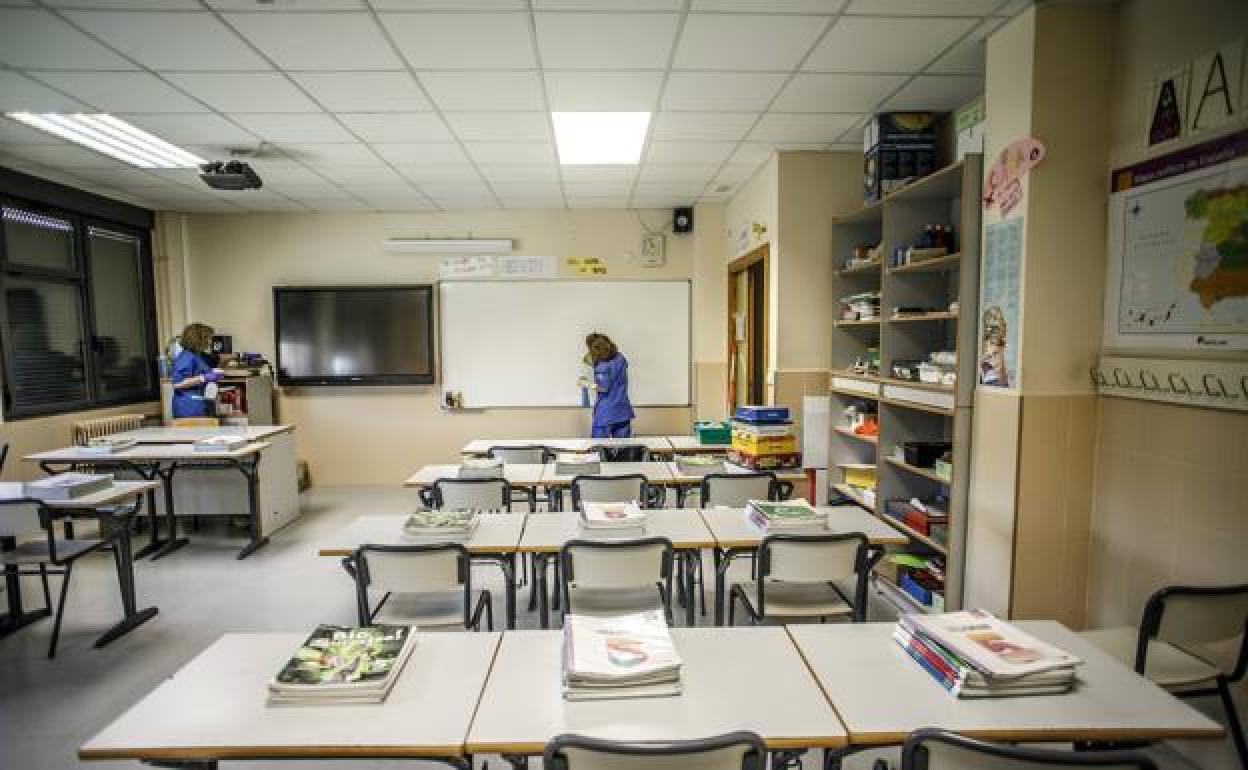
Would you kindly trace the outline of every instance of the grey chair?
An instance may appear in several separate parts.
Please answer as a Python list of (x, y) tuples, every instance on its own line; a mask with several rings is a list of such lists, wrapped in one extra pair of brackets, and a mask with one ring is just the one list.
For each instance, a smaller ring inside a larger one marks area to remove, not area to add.
[[(729, 625), (735, 622), (735, 606), (739, 600), (753, 623), (770, 618), (818, 618), (822, 621), (829, 617), (848, 616), (855, 622), (865, 621), (867, 576), (870, 570), (871, 554), (867, 538), (861, 533), (810, 534), (785, 533), (765, 536), (758, 550), (757, 577), (747, 582), (735, 583), (730, 590)], [(837, 584), (848, 579), (853, 581), (853, 599), (849, 598)]]
[(1074, 768), (1093, 767), (1117, 770), (1157, 770), (1155, 763), (1143, 754), (1126, 751), (1074, 751), (1006, 745), (981, 741), (936, 728), (924, 728), (910, 734), (902, 746), (902, 770), (1041, 770), (1045, 768)]
[(631, 474), (617, 476), (585, 475), (573, 477), (570, 486), (573, 509), (580, 511), (582, 502), (636, 502), (641, 506), (647, 508), (661, 508), (666, 494), (661, 486), (651, 486), (643, 474)]
[(786, 499), (792, 493), (793, 487), (792, 482), (780, 482), (774, 473), (769, 471), (756, 471), (747, 473), (711, 473), (704, 477), (699, 486), (699, 504), (702, 508), (717, 506), (738, 508), (746, 506), (750, 500), (766, 500), (777, 501)]
[(674, 549), (669, 539), (661, 537), (623, 540), (568, 540), (560, 550), (561, 586), (564, 598), (565, 612), (588, 615), (608, 616), (662, 609), (669, 625), (673, 624), (671, 601)]
[[(1248, 746), (1229, 686), (1243, 679), (1248, 668), (1248, 584), (1220, 586), (1170, 586), (1157, 591), (1147, 600), (1139, 629), (1118, 628), (1089, 631), (1080, 635), (1178, 697), (1201, 697), (1217, 695), (1223, 705), (1232, 739), (1242, 765), (1248, 768)], [(1219, 646), (1231, 653), (1230, 658), (1218, 651)]]
[(435, 509), (462, 510), (506, 511), (510, 509), (512, 490), (510, 485), (505, 479), (495, 478), (443, 478), (435, 480), (431, 488), (431, 507)]
[(768, 753), (761, 737), (752, 732), (739, 731), (700, 739), (668, 742), (621, 742), (568, 734), (556, 736), (544, 748), (542, 767), (546, 770), (764, 770)]
[[(343, 565), (355, 580), (358, 620), (361, 626), (379, 623), (410, 624), (425, 627), (451, 626), (479, 630), (483, 613), (489, 630), (493, 630), (492, 596), (488, 590), (473, 590), (469, 554), (463, 545), (455, 543), (402, 545), (364, 544), (343, 560)], [(370, 598), (370, 593), (382, 595), (375, 605)]]
[[(526, 445), (522, 446), (495, 446), (489, 448), (488, 455), (492, 458), (500, 460), (506, 465), (511, 464), (533, 464), (542, 465), (554, 460), (555, 453), (547, 447), (539, 445)], [(538, 504), (544, 502), (549, 504), (549, 492), (534, 487), (527, 490), (530, 513), (536, 511)]]

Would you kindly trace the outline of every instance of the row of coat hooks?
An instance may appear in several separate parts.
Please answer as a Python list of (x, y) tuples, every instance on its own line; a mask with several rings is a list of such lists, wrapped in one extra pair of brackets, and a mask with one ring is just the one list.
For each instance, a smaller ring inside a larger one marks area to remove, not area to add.
[(1160, 373), (1144, 368), (1137, 369), (1134, 374), (1125, 367), (1113, 366), (1107, 374), (1100, 366), (1090, 369), (1090, 377), (1093, 385), (1099, 388), (1119, 388), (1160, 394), (1169, 393), (1181, 396), (1200, 396), (1231, 401), (1248, 398), (1248, 374), (1241, 375), (1236, 383), (1232, 377), (1230, 384), (1221, 374), (1204, 373), (1194, 386), (1181, 372)]

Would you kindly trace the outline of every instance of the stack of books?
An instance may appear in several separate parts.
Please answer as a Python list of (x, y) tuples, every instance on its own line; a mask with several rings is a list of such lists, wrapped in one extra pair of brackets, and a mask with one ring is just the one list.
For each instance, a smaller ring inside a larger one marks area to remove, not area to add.
[(232, 435), (230, 436), (216, 436), (198, 440), (193, 443), (193, 452), (229, 452), (238, 450), (249, 444), (249, 439), (240, 435)]
[(560, 475), (591, 475), (599, 473), (601, 469), (601, 463), (599, 455), (594, 452), (561, 452), (556, 454), (555, 463), (555, 474)]
[(393, 687), (416, 645), (415, 628), (410, 626), (379, 625), (359, 628), (319, 625), (268, 685), (268, 705), (320, 705), (375, 704), (383, 702)]
[(594, 617), (570, 614), (565, 617), (563, 631), (562, 664), (563, 698), (570, 701), (676, 696), (682, 692), (681, 674), (683, 663), (674, 646), (661, 610), (612, 617)]
[(934, 615), (902, 615), (894, 631), (894, 640), (925, 670), (948, 691), (959, 698), (981, 698), (1063, 694), (1072, 690), (1076, 681), (1075, 669), (1082, 661), (1074, 655), (1039, 640), (983, 610), (972, 610)]
[(473, 510), (444, 510), (440, 511), (422, 511), (411, 514), (403, 524), (402, 538), (411, 540), (446, 539), (467, 539), (474, 533), (480, 519), (480, 512)]
[(580, 523), (583, 528), (589, 530), (610, 530), (643, 528), (649, 516), (635, 502), (621, 503), (607, 503), (583, 502), (580, 514)]
[(678, 455), (675, 460), (677, 467), (682, 475), (699, 476), (715, 473), (720, 473), (724, 471), (724, 460), (722, 456), (710, 455)]
[(78, 472), (65, 472), (34, 481), (24, 482), (23, 489), (26, 497), (44, 501), (63, 501), (76, 499), (109, 488), (115, 480), (111, 474), (97, 474)]
[(781, 502), (750, 500), (744, 512), (748, 521), (766, 532), (774, 533), (825, 529), (827, 525), (827, 515), (819, 512), (804, 499), (800, 498)]
[(770, 470), (801, 467), (801, 456), (788, 407), (751, 405), (739, 407), (734, 411), (731, 446), (728, 457), (734, 464), (754, 470)]
[(80, 454), (95, 456), (106, 456), (132, 448), (138, 444), (137, 440), (129, 438), (123, 438), (111, 436), (105, 436), (89, 439), (85, 445), (78, 448)]
[(504, 465), (501, 459), (487, 457), (483, 458), (463, 458), (458, 473), (458, 478), (502, 478), (504, 474)]

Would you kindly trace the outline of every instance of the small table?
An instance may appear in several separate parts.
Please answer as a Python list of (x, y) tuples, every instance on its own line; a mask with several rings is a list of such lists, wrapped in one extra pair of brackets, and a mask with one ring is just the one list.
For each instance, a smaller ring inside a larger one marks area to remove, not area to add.
[[(678, 462), (672, 461), (667, 463), (673, 484), (677, 490), (677, 503), (678, 507), (684, 507), (690, 490), (700, 487), (707, 473), (687, 473), (682, 471)], [(771, 471), (778, 481), (787, 482), (795, 486), (807, 480), (806, 472), (801, 469), (782, 469)], [(733, 474), (747, 474), (756, 473), (752, 470), (726, 461), (723, 466), (723, 470), (714, 472), (728, 475)]]
[[(732, 560), (740, 556), (754, 553), (765, 535), (763, 531), (746, 520), (744, 510), (740, 508), (706, 508), (699, 511), (716, 540), (715, 554), (716, 594), (715, 623), (722, 626), (725, 607), (726, 589), (726, 575)], [(860, 532), (866, 535), (871, 546), (904, 545), (909, 542), (907, 538), (872, 514), (854, 505), (822, 506), (816, 509), (828, 515), (828, 533)]]
[(168, 537), (161, 541), (153, 495), (149, 497), (149, 515), (151, 523), (151, 542), (136, 554), (139, 558), (150, 554), (153, 559), (159, 559), (187, 544), (188, 540), (177, 536), (173, 486), (173, 478), (177, 470), (211, 467), (230, 467), (240, 471), (247, 483), (250, 526), (249, 543), (236, 555), (241, 561), (269, 541), (262, 533), (259, 494), (259, 466), (261, 455), (271, 444), (261, 441), (252, 441), (238, 449), (223, 451), (196, 451), (193, 443), (179, 443), (167, 442), (138, 445), (124, 450), (102, 455), (85, 451), (80, 447), (70, 447), (28, 455), (22, 460), (36, 463), (47, 473), (52, 474), (71, 467), (88, 465), (98, 469), (118, 469), (130, 471), (149, 481), (159, 479), (163, 491)]
[(157, 763), (197, 763), (195, 767), (214, 768), (221, 759), (422, 758), (440, 760), (456, 767), (471, 768), (462, 746), (502, 634), (481, 632), (420, 633), (416, 647), (385, 703), (375, 706), (268, 707), (265, 702), (268, 682), (306, 638), (305, 634), (226, 634), (78, 749), (80, 759), (131, 759)]
[[(26, 497), (22, 483), (10, 482), (0, 483), (0, 515), (10, 506), (29, 504), (38, 508), (40, 522), (47, 530), (49, 539), (53, 537), (51, 519), (66, 516), (94, 517), (108, 533), (105, 541), (113, 544), (124, 618), (98, 638), (93, 646), (101, 648), (154, 617), (159, 611), (155, 606), (138, 610), (129, 530), (130, 518), (141, 504), (140, 498), (149, 494), (158, 484), (148, 481), (115, 481), (108, 488), (70, 500), (54, 501), (41, 501)], [(4, 562), (4, 572), (7, 612), (0, 624), (0, 638), (50, 614), (50, 608), (24, 610), (17, 564)], [(0, 557), (17, 549), (16, 536), (0, 534)]]
[[(647, 461), (649, 462), (600, 462), (600, 471), (590, 475), (615, 477), (639, 474), (645, 477), (648, 483), (656, 486), (669, 484), (672, 480), (669, 464), (665, 462)], [(554, 510), (562, 509), (563, 490), (570, 488), (572, 480), (579, 474), (564, 474), (556, 473), (556, 463), (546, 463), (541, 481), (542, 485), (550, 489), (551, 505)]]
[(538, 597), (541, 628), (549, 628), (548, 590), (545, 567), (548, 560), (555, 557), (566, 542), (575, 539), (604, 540), (652, 537), (667, 537), (681, 556), (687, 560), (685, 587), (687, 621), (690, 626), (694, 623), (693, 574), (692, 564), (688, 564), (691, 554), (696, 556), (700, 549), (715, 547), (714, 538), (697, 512), (690, 510), (667, 509), (646, 511), (649, 518), (644, 528), (621, 530), (587, 530), (580, 525), (578, 514), (570, 512), (529, 515), (518, 550), (530, 553), (537, 562), (537, 583), (535, 587)]
[[(526, 514), (521, 513), (482, 514), (478, 525), (470, 538), (460, 541), (472, 555), (496, 561), (503, 570), (506, 586), (506, 619), (508, 628), (515, 628), (516, 577), (515, 558), (525, 526)], [(351, 555), (359, 545), (366, 544), (402, 545), (414, 542), (403, 538), (402, 527), (407, 518), (406, 514), (359, 516), (349, 524), (323, 540), (317, 552), (321, 556), (343, 557)]]
[[(531, 509), (535, 504), (537, 488), (542, 485), (542, 477), (544, 473), (544, 466), (540, 464), (503, 464), (503, 478), (514, 488), (524, 489), (529, 500)], [(432, 488), (435, 482), (441, 479), (458, 479), (461, 465), (455, 464), (433, 464), (423, 466), (405, 480), (402, 485), (423, 490)]]
[(793, 625), (786, 628), (843, 721), (855, 748), (901, 743), (911, 731), (933, 724), (972, 737), (1005, 742), (1152, 741), (1167, 739), (1217, 739), (1225, 735), (1222, 727), (1139, 675), (1055, 621), (1018, 621), (1018, 627), (1083, 659), (1077, 670), (1079, 681), (1074, 692), (1065, 695), (980, 699), (955, 699), (892, 640), (892, 623)]
[(540, 755), (549, 739), (564, 732), (622, 741), (676, 741), (745, 729), (758, 733), (773, 751), (824, 747), (839, 748), (847, 745), (846, 731), (781, 627), (749, 628), (673, 628), (670, 633), (683, 662), (683, 694), (674, 697), (574, 702), (564, 700), (561, 691), (561, 631), (508, 631), (501, 644), (466, 741), (469, 754)]
[(727, 444), (702, 444), (696, 435), (676, 435), (665, 437), (670, 445), (672, 454), (726, 454), (731, 447)]
[(645, 445), (649, 451), (657, 453), (671, 453), (671, 446), (666, 436), (635, 436), (627, 438), (541, 438), (519, 439), (472, 439), (460, 450), (463, 455), (486, 455), (492, 447), (517, 447), (542, 446), (557, 452), (587, 452), (599, 446)]

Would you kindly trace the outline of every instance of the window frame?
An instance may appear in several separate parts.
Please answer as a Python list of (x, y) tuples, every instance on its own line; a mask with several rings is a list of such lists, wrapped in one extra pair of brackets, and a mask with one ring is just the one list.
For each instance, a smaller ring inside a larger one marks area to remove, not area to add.
[[(69, 271), (31, 266), (9, 261), (7, 240), (0, 229), (0, 319), (7, 318), (7, 284), (13, 278), (78, 287), (82, 342), (82, 362), (86, 387), (86, 399), (19, 407), (14, 405), (10, 382), (15, 369), (4, 323), (0, 323), (0, 374), (3, 378), (3, 412), (5, 421), (11, 421), (84, 411), (92, 409), (151, 402), (160, 400), (158, 361), (159, 352), (154, 273), (150, 229), (114, 221), (16, 195), (0, 193), (0, 206), (11, 206), (62, 218), (72, 223), (74, 269)], [(135, 237), (139, 244), (140, 295), (144, 328), (144, 350), (148, 359), (150, 383), (146, 388), (107, 398), (100, 396), (97, 333), (94, 310), (97, 299), (91, 277), (90, 231), (92, 227)]]

